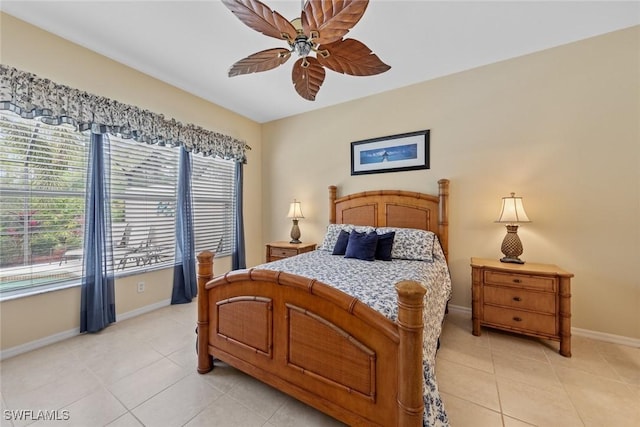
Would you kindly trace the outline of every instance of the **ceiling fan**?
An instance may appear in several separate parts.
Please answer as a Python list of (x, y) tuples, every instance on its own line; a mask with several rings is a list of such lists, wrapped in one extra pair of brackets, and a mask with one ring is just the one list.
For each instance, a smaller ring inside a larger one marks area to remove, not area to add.
[(313, 102), (325, 78), (325, 67), (336, 72), (356, 76), (368, 76), (382, 73), (392, 68), (379, 59), (368, 47), (358, 40), (342, 37), (361, 19), (368, 5), (368, 0), (308, 0), (303, 3), (301, 17), (290, 21), (258, 0), (223, 0), (224, 5), (245, 24), (251, 28), (268, 36), (288, 42), (289, 48), (276, 48), (264, 50), (253, 54), (233, 64), (229, 71), (229, 77), (271, 70), (285, 63), (294, 51), (301, 57), (293, 65), (292, 78), (295, 89), (301, 97)]

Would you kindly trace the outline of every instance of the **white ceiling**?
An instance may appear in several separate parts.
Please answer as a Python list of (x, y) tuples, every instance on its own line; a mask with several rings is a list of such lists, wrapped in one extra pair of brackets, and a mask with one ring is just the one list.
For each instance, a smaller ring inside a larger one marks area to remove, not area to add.
[[(275, 70), (229, 78), (227, 72), (232, 63), (260, 50), (276, 47), (286, 47), (286, 43), (263, 35), (244, 25), (218, 0), (188, 1), (92, 1), (60, 1), (2, 0), (0, 8), (7, 13), (124, 64), (261, 123), (397, 88), (631, 26), (640, 24), (640, 1), (584, 1), (426, 1), (372, 0), (363, 17), (347, 36), (362, 41), (392, 68), (381, 75), (366, 77), (345, 76), (329, 70), (315, 102), (304, 100), (295, 91), (291, 82), (291, 70), (295, 57)], [(262, 0), (290, 20), (300, 15), (301, 0), (289, 1)]]

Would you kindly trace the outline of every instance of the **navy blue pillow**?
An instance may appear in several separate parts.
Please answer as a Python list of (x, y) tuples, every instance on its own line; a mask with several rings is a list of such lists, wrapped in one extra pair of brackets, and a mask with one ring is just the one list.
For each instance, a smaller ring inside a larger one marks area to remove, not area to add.
[(338, 236), (337, 241), (335, 245), (333, 250), (332, 255), (345, 255), (348, 242), (350, 233), (344, 230), (341, 230)]
[(368, 261), (374, 261), (378, 239), (378, 235), (375, 231), (367, 234), (354, 231), (350, 233), (345, 254), (345, 258), (355, 258)]
[(380, 234), (378, 237), (377, 245), (375, 253), (375, 259), (386, 261), (392, 261), (392, 256), (391, 256), (395, 232), (389, 232), (384, 234)]

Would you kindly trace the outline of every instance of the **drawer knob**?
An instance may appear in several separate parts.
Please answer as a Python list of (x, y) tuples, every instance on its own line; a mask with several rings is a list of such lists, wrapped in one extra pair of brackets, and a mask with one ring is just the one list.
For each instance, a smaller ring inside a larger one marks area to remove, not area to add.
[(515, 316), (513, 318), (514, 321), (518, 322), (522, 321), (522, 318)]
[(512, 280), (514, 281), (512, 282), (517, 283), (521, 283), (521, 279), (518, 279), (516, 278)]
[(513, 301), (520, 302), (522, 300), (521, 297), (515, 296), (514, 298), (513, 296)]

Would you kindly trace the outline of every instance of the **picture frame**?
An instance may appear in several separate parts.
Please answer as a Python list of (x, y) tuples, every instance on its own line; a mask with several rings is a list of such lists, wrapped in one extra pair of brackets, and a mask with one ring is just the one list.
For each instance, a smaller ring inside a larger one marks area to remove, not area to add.
[(356, 175), (430, 169), (430, 152), (429, 129), (419, 131), (351, 142), (351, 176)]

